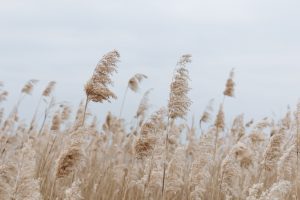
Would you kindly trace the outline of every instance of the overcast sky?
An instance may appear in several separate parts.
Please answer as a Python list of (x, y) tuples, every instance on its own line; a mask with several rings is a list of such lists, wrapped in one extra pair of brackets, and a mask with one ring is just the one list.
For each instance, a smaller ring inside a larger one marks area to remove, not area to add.
[(189, 116), (195, 115), (197, 120), (210, 99), (214, 97), (216, 109), (221, 100), (225, 82), (232, 67), (236, 70), (236, 98), (226, 100), (226, 117), (231, 118), (235, 115), (245, 112), (247, 119), (276, 115), (280, 118), (285, 112), (288, 104), (294, 106), (300, 96), (300, 55), (300, 21), (300, 0), (253, 0), (249, 1), (235, 0), (155, 0), (147, 1), (135, 0), (110, 1), (98, 0), (93, 1), (83, 0), (43, 0), (0, 0), (0, 80), (4, 81), (6, 89), (11, 93), (6, 106), (12, 106), (16, 101), (20, 90), (26, 81), (33, 78), (41, 80), (32, 97), (26, 98), (21, 109), (25, 117), (34, 110), (41, 93), (48, 81), (54, 80), (58, 82), (55, 94), (57, 101), (69, 101), (75, 108), (84, 96), (83, 85), (90, 77), (98, 60), (107, 52), (117, 48), (121, 55), (118, 74), (114, 75), (115, 86), (111, 89), (118, 94), (119, 99), (110, 104), (91, 104), (90, 109), (100, 117), (110, 110), (117, 114), (120, 109), (121, 101), (128, 79), (136, 73), (144, 73), (150, 77), (143, 83), (139, 94), (129, 93), (125, 105), (124, 114), (128, 119), (133, 116), (144, 91), (150, 88), (155, 88), (150, 96), (153, 110), (167, 104), (169, 89), (172, 73), (177, 61), (182, 54), (191, 53), (193, 62), (188, 66), (191, 77), (191, 89), (190, 96), (193, 102)]

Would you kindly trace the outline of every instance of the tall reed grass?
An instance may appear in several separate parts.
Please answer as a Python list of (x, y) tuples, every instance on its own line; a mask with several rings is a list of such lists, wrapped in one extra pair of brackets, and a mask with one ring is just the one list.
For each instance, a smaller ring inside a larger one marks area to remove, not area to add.
[[(53, 99), (54, 82), (50, 82), (43, 92), (29, 124), (24, 124), (19, 118), (19, 109), (22, 105), (22, 100), (33, 92), (37, 80), (30, 80), (21, 90), (20, 97), (11, 111), (6, 110), (1, 103), (7, 100), (8, 93), (5, 89), (4, 84), (0, 84), (0, 200), (58, 200), (62, 199), (71, 200), (140, 200), (144, 199), (183, 200), (278, 200), (299, 199), (300, 190), (299, 167), (300, 119), (300, 102), (295, 110), (289, 109), (279, 122), (269, 117), (258, 121), (245, 122), (243, 115), (236, 116), (232, 124), (226, 124), (224, 109), (226, 106), (225, 99), (233, 97), (235, 87), (233, 70), (231, 71), (223, 93), (224, 100), (220, 103), (216, 114), (211, 100), (203, 114), (199, 113), (200, 130), (194, 119), (191, 125), (185, 120), (192, 102), (189, 97), (189, 65), (191, 61), (191, 55), (183, 55), (179, 60), (174, 72), (170, 87), (168, 104), (151, 114), (147, 114), (150, 101), (150, 89), (145, 93), (135, 115), (136, 125), (130, 130), (126, 129), (122, 113), (128, 89), (136, 92), (143, 79), (148, 77), (143, 74), (137, 74), (130, 78), (123, 98), (119, 116), (108, 113), (104, 121), (99, 125), (96, 120), (85, 120), (94, 116), (86, 110), (90, 101), (97, 102), (100, 107), (102, 102), (117, 99), (117, 95), (108, 87), (113, 83), (113, 74), (116, 70), (120, 55), (118, 51), (110, 51), (100, 60), (91, 78), (84, 87), (86, 99), (74, 111), (67, 103), (57, 104)], [(43, 113), (42, 118), (38, 119), (38, 111)], [(182, 141), (182, 135), (186, 135), (186, 141)], [(39, 119), (42, 123), (37, 123)]]

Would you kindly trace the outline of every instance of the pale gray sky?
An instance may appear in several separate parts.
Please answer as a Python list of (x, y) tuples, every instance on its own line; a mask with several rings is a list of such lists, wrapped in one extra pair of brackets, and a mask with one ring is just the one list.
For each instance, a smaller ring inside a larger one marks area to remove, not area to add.
[(98, 60), (108, 51), (115, 49), (120, 51), (119, 73), (113, 77), (115, 84), (114, 90), (120, 98), (111, 104), (97, 105), (91, 103), (90, 109), (99, 116), (103, 116), (109, 109), (118, 114), (121, 101), (128, 79), (136, 73), (144, 73), (150, 77), (145, 81), (139, 94), (129, 93), (124, 114), (129, 118), (133, 116), (144, 91), (150, 88), (154, 88), (150, 98), (154, 109), (167, 104), (169, 86), (174, 67), (181, 54), (189, 53), (193, 55), (193, 63), (189, 66), (192, 90), (190, 96), (194, 102), (189, 115), (195, 114), (197, 120), (210, 99), (215, 97), (216, 107), (221, 100), (225, 82), (232, 67), (236, 68), (236, 98), (226, 100), (226, 111), (228, 118), (240, 113), (245, 112), (247, 118), (260, 118), (275, 113), (277, 117), (283, 115), (288, 104), (294, 106), (300, 96), (299, 88), (300, 82), (300, 42), (299, 38), (300, 32), (300, 0), (253, 0), (249, 1), (235, 0), (163, 0), (141, 1), (126, 0), (121, 1), (87, 0), (53, 0), (49, 1), (31, 0), (0, 0), (0, 77), (10, 94), (7, 106), (13, 106), (21, 88), (26, 81), (32, 78), (39, 79), (40, 82), (32, 97), (26, 99), (21, 110), (25, 116), (34, 110), (40, 94), (48, 81), (54, 80), (58, 82), (55, 95), (58, 101), (69, 101), (75, 108), (84, 96), (83, 85), (90, 77)]

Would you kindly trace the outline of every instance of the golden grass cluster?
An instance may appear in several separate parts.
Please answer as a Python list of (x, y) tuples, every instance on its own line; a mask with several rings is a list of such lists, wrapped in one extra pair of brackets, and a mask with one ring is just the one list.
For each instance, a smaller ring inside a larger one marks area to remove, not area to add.
[(85, 86), (86, 98), (75, 111), (66, 103), (56, 103), (53, 99), (54, 82), (50, 82), (43, 92), (30, 123), (26, 125), (19, 117), (19, 108), (22, 104), (22, 100), (33, 92), (37, 80), (30, 80), (21, 90), (20, 97), (11, 111), (5, 110), (1, 103), (7, 100), (8, 93), (5, 89), (4, 84), (0, 81), (0, 200), (84, 200), (139, 200), (148, 199), (179, 200), (183, 199), (200, 200), (295, 200), (300, 198), (299, 160), (300, 126), (300, 103), (294, 111), (290, 109), (278, 122), (271, 118), (265, 118), (260, 121), (245, 122), (243, 115), (236, 116), (232, 124), (226, 124), (224, 109), (226, 105), (224, 99), (234, 97), (234, 71), (230, 72), (223, 94), (224, 100), (220, 103), (218, 112), (213, 113), (214, 107), (211, 100), (203, 114), (199, 113), (200, 130), (194, 122), (190, 126), (186, 120), (192, 100), (187, 96), (190, 89), (188, 65), (191, 61), (191, 55), (183, 55), (177, 64), (170, 87), (168, 104), (148, 116), (150, 89), (146, 92), (137, 108), (134, 125), (129, 130), (121, 116), (128, 88), (135, 93), (139, 88), (139, 83), (148, 76), (139, 73), (129, 79), (119, 116), (107, 113), (105, 120), (99, 124), (96, 117), (89, 113), (87, 108), (90, 101), (101, 103), (118, 97), (108, 87), (113, 84), (111, 74), (116, 71), (120, 55), (116, 50), (103, 56), (90, 79)]

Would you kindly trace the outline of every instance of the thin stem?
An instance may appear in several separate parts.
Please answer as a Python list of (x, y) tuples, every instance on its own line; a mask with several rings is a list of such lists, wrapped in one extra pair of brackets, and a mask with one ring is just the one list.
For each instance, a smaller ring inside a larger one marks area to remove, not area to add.
[(127, 94), (128, 90), (129, 87), (127, 86), (125, 91), (121, 106), (120, 111), (119, 118), (121, 118), (124, 106)]
[(38, 110), (39, 109), (42, 97), (42, 95), (39, 100), (38, 104), (35, 110), (35, 112), (31, 121), (30, 126), (27, 133), (28, 135), (32, 130), (34, 125), (34, 121), (35, 122)]
[(52, 98), (47, 106), (46, 105), (44, 116), (43, 122), (38, 134), (39, 135), (41, 134), (45, 125), (45, 123), (47, 119), (50, 112), (51, 108), (55, 105), (54, 102), (53, 98)]
[(146, 193), (150, 180), (152, 172), (153, 164), (154, 152), (156, 147), (156, 143), (152, 153), (150, 162), (150, 166), (149, 173), (147, 177), (147, 181), (146, 181), (144, 189), (143, 194), (144, 199), (146, 199)]
[(165, 155), (164, 164), (163, 175), (162, 190), (162, 199), (164, 199), (165, 182), (166, 174), (167, 161), (168, 157), (168, 135), (170, 123), (170, 120), (168, 116), (168, 121), (166, 131), (165, 147)]
[[(217, 126), (216, 129), (217, 127), (216, 132), (214, 144), (214, 147), (213, 158), (214, 163), (213, 170), (214, 168), (213, 172), (217, 171), (216, 155), (217, 149), (217, 144), (218, 142), (219, 130)], [(216, 172), (212, 179), (212, 187), (211, 185), (212, 189), (215, 184), (215, 179), (217, 179), (218, 175), (215, 175), (218, 173)], [(215, 191), (214, 190), (211, 194), (211, 199), (214, 199), (214, 195)]]
[(214, 162), (215, 160), (217, 148), (218, 139), (219, 135), (219, 128), (217, 127), (216, 131), (216, 135), (214, 145)]
[(220, 197), (221, 192), (222, 188), (223, 179), (224, 173), (222, 173), (221, 177), (221, 181), (219, 185), (219, 190), (217, 192), (217, 199), (221, 198)]
[(38, 133), (39, 136), (41, 134), (45, 124), (48, 114), (48, 110), (46, 109), (44, 116), (43, 122), (41, 127), (39, 131), (39, 135)]
[(82, 126), (84, 126), (86, 114), (86, 112), (89, 100), (88, 96), (87, 94), (86, 101), (84, 111), (82, 123)]
[(300, 129), (299, 131), (300, 126), (299, 122), (300, 122), (299, 116), (300, 112), (299, 107), (298, 105), (297, 118), (297, 129), (296, 144), (297, 158), (296, 179), (296, 199), (298, 200), (299, 195), (298, 194), (298, 184), (299, 168), (299, 135)]

